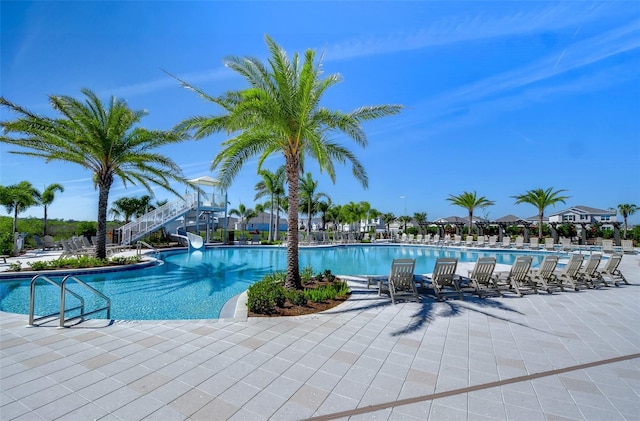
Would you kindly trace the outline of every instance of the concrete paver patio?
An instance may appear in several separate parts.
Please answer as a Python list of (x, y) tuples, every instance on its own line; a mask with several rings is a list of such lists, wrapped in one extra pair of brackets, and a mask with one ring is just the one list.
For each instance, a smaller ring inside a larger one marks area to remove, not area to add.
[(420, 303), (404, 302), (394, 305), (358, 279), (349, 280), (354, 293), (348, 302), (325, 313), (292, 318), (262, 318), (174, 321), (90, 321), (65, 330), (52, 327), (26, 328), (27, 316), (0, 312), (0, 419), (5, 420), (267, 420), (321, 419), (448, 420), (640, 420), (640, 263), (638, 254), (624, 256), (621, 268), (631, 285), (574, 292), (478, 299), (466, 295), (464, 300), (435, 301), (431, 296), (423, 296)]

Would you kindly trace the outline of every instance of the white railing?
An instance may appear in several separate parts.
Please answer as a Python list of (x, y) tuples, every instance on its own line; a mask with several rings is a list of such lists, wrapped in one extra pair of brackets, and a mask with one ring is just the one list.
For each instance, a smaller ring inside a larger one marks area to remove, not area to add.
[(167, 223), (183, 215), (197, 206), (197, 192), (186, 196), (173, 202), (168, 203), (154, 210), (123, 226), (119, 230), (121, 235), (120, 240), (120, 245), (128, 245), (132, 244), (137, 240), (160, 228)]

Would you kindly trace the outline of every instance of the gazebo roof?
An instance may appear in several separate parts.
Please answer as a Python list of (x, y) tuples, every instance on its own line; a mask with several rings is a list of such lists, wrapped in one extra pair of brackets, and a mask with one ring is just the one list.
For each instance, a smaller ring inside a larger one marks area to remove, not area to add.
[(517, 216), (510, 214), (509, 214), (495, 220), (494, 222), (499, 223), (527, 223), (527, 221)]
[(220, 181), (209, 176), (202, 176), (197, 178), (189, 180), (188, 181), (193, 184), (204, 186), (209, 186), (220, 187)]

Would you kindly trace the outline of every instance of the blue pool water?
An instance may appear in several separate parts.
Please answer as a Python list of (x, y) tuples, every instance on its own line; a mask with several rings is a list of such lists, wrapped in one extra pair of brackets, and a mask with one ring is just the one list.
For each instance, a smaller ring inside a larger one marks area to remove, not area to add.
[[(286, 270), (286, 249), (282, 247), (219, 247), (193, 252), (182, 251), (161, 253), (159, 257), (163, 264), (140, 269), (77, 276), (112, 300), (111, 318), (121, 320), (205, 319), (218, 318), (225, 303), (268, 273)], [(329, 269), (335, 274), (346, 275), (387, 274), (394, 258), (416, 258), (416, 273), (431, 273), (438, 257), (456, 257), (461, 262), (474, 262), (481, 256), (495, 256), (499, 264), (512, 264), (518, 254), (528, 252), (511, 252), (472, 250), (456, 248), (437, 248), (402, 245), (376, 246), (357, 246), (300, 248), (300, 269), (311, 266), (315, 273)], [(0, 310), (13, 313), (28, 314), (30, 287), (30, 279), (0, 280)], [(36, 314), (49, 314), (58, 311), (60, 299), (58, 290), (51, 285), (37, 284)], [(87, 310), (100, 307), (104, 304), (99, 300), (92, 301), (84, 292)], [(534, 266), (540, 263), (544, 254), (528, 253), (534, 257)], [(73, 298), (68, 298), (69, 305), (76, 304)], [(105, 317), (103, 312), (95, 317)]]

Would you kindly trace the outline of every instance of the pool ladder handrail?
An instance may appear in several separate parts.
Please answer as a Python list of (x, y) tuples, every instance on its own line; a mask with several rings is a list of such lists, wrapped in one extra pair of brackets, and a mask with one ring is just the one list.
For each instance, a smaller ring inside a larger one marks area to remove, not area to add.
[[(37, 326), (35, 323), (42, 320), (59, 316), (59, 324), (58, 328), (64, 328), (67, 321), (82, 319), (86, 316), (91, 315), (106, 310), (106, 318), (110, 320), (111, 300), (103, 294), (73, 275), (69, 275), (65, 276), (60, 284), (43, 275), (40, 274), (33, 277), (31, 282), (30, 289), (29, 320), (29, 327)], [(60, 302), (60, 311), (48, 315), (35, 318), (34, 314), (35, 308), (35, 288), (37, 280), (43, 280), (52, 285), (57, 286), (60, 290), (61, 297)], [(68, 281), (72, 281), (82, 286), (95, 295), (105, 300), (106, 304), (105, 306), (89, 312), (84, 312), (85, 303), (84, 298), (75, 292), (68, 289), (66, 285)], [(69, 293), (80, 301), (80, 305), (69, 309), (65, 309), (66, 293)], [(75, 310), (80, 310), (80, 314), (69, 318), (65, 318), (66, 313)]]

